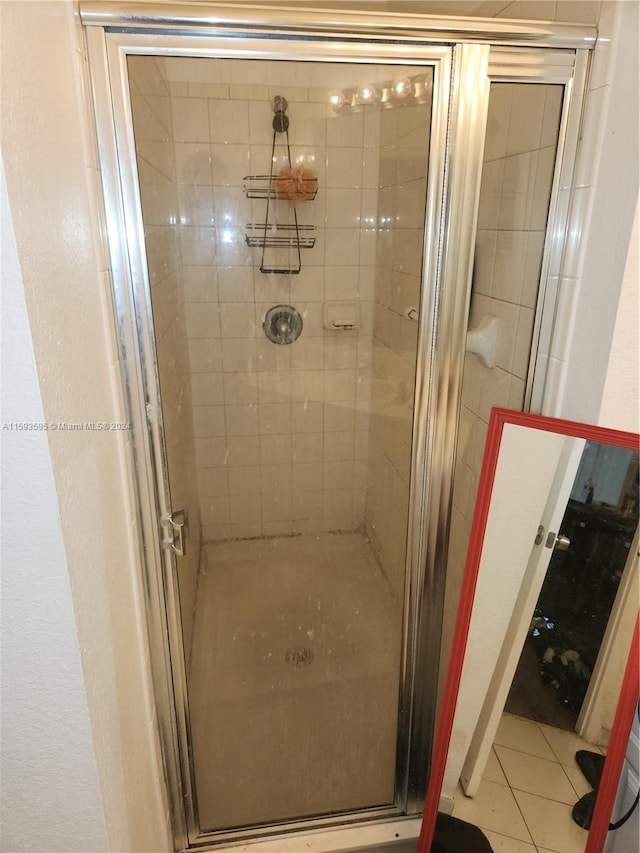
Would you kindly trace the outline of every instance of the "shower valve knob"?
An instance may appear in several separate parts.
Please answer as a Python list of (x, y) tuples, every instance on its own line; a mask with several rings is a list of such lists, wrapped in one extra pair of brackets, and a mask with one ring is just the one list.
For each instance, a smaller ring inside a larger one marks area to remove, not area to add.
[(263, 324), (263, 328), (267, 337), (271, 342), (282, 345), (291, 344), (299, 337), (302, 331), (303, 322), (301, 316), (297, 310), (291, 306), (285, 305), (278, 305), (273, 307), (266, 313)]

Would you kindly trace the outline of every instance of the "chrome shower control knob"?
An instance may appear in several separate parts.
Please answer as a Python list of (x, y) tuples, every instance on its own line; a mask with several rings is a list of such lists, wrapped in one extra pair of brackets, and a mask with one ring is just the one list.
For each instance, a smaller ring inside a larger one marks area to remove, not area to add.
[(268, 339), (272, 342), (281, 345), (291, 344), (299, 337), (302, 331), (303, 323), (302, 318), (298, 311), (291, 306), (285, 305), (278, 305), (273, 307), (266, 313), (263, 324), (263, 328)]

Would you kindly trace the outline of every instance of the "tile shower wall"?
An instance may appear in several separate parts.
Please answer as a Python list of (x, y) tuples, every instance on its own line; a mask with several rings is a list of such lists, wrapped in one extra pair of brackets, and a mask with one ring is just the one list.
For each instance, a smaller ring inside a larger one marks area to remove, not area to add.
[(491, 86), (475, 255), (469, 328), (473, 329), (483, 317), (490, 315), (499, 318), (498, 344), (495, 368), (486, 368), (475, 354), (466, 353), (462, 389), (462, 403), (455, 469), (445, 608), (444, 654), (448, 656), (448, 639), (452, 634), (491, 408), (497, 406), (520, 410), (523, 406), (541, 269), (546, 225), (556, 152), (563, 88), (555, 85), (507, 83)]
[(380, 111), (380, 161), (378, 217), (379, 230), (376, 252), (373, 341), (371, 380), (371, 424), (369, 437), (368, 486), (365, 519), (367, 532), (396, 593), (400, 593), (404, 584), (408, 508), (418, 324), (428, 157), (430, 111), (423, 105), (409, 105)]
[(176, 178), (176, 165), (171, 133), (174, 118), (163, 61), (152, 57), (132, 57), (128, 60), (138, 168), (156, 344), (173, 509), (188, 507), (190, 533), (186, 556), (180, 559), (179, 586), (184, 645), (186, 654), (190, 651), (199, 560), (201, 528), (196, 476), (194, 439), (191, 410), (191, 388), (183, 298), (183, 268), (180, 243), (176, 235), (174, 225), (183, 201)]
[[(373, 300), (377, 204), (379, 113), (362, 111), (338, 115), (326, 104), (331, 72), (344, 84), (344, 70), (259, 61), (176, 59), (166, 60), (170, 83), (179, 210), (178, 240), (182, 258), (183, 289), (190, 364), (199, 491), (205, 541), (326, 530), (352, 530), (363, 524), (369, 415), (368, 403), (373, 324)], [(243, 176), (268, 173), (272, 138), (272, 99), (277, 93), (288, 98), (292, 159), (316, 170), (320, 188), (316, 200), (298, 206), (299, 221), (317, 226), (316, 246), (303, 252), (300, 275), (262, 275), (258, 269), (260, 252), (245, 245), (244, 224), (264, 218), (265, 201), (245, 198)], [(266, 339), (261, 321), (268, 308), (278, 304), (294, 305), (304, 319), (303, 335), (290, 346), (277, 346)], [(324, 328), (324, 305), (336, 302), (358, 303), (361, 323), (358, 331), (332, 331)], [(367, 79), (377, 72), (368, 66)]]

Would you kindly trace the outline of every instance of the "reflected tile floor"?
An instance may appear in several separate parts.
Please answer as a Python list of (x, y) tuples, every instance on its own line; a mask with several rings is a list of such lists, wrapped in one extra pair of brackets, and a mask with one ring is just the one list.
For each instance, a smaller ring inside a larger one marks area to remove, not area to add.
[(452, 815), (481, 827), (496, 853), (584, 853), (588, 833), (573, 822), (571, 814), (573, 806), (581, 796), (591, 790), (575, 760), (575, 752), (581, 749), (598, 750), (575, 734), (504, 713), (476, 798), (467, 798), (459, 786)]
[(190, 713), (198, 805), (202, 826), (210, 830), (386, 804), (393, 801), (402, 604), (393, 595), (365, 537), (355, 532), (208, 544), (199, 582), (190, 671)]

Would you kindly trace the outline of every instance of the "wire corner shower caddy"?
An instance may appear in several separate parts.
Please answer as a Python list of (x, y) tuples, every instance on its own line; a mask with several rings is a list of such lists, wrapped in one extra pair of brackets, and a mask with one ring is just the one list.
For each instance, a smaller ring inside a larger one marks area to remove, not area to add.
[[(282, 95), (276, 95), (272, 102), (274, 116), (272, 124), (273, 130), (269, 173), (265, 175), (248, 175), (243, 178), (245, 196), (250, 199), (264, 199), (266, 203), (264, 221), (248, 223), (245, 228), (245, 240), (249, 247), (262, 249), (259, 271), (265, 274), (299, 274), (302, 268), (301, 249), (311, 249), (315, 244), (315, 226), (300, 224), (296, 204), (313, 200), (316, 196), (318, 188), (318, 179), (312, 171), (302, 166), (292, 164), (288, 129), (290, 120), (287, 114), (288, 102)], [(285, 165), (275, 172), (277, 146), (283, 146)], [(284, 134), (284, 139), (281, 143), (278, 138), (279, 134)], [(274, 250), (268, 256), (266, 250)]]

